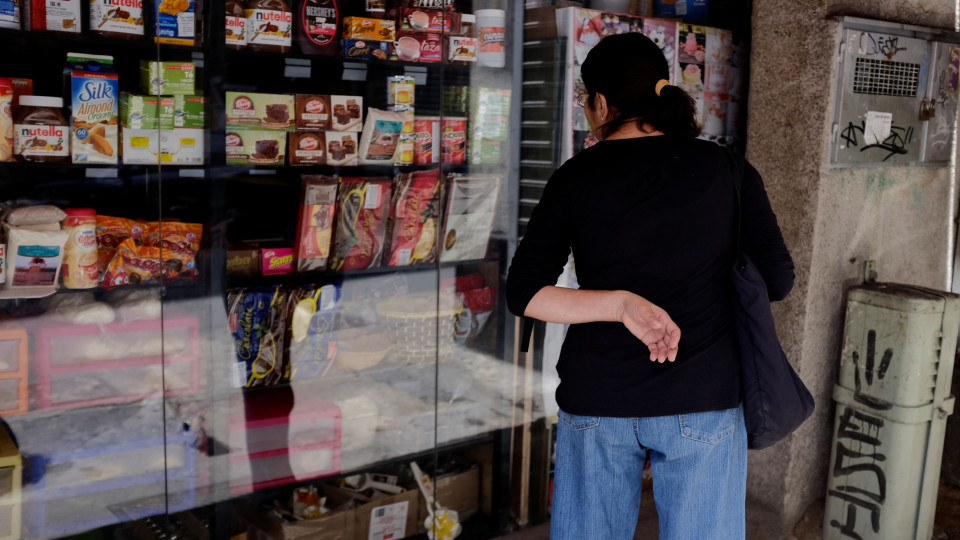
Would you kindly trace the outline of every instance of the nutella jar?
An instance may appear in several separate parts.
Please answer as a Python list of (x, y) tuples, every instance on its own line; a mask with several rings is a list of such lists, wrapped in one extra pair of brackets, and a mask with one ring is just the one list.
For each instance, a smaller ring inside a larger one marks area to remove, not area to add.
[(110, 38), (131, 40), (140, 39), (144, 36), (144, 17), (143, 0), (90, 0), (90, 26), (91, 32)]
[(253, 51), (262, 52), (271, 52), (285, 54), (290, 51), (292, 42), (293, 18), (293, 13), (289, 3), (284, 0), (248, 0), (245, 12), (247, 20), (245, 31), (247, 47)]
[(246, 34), (245, 30), (247, 22), (244, 3), (240, 0), (227, 0), (225, 3), (225, 11), (226, 15), (225, 24), (225, 40), (227, 48), (237, 50), (244, 49), (246, 45)]
[(62, 97), (20, 96), (14, 120), (14, 155), (21, 161), (53, 163), (70, 161), (69, 139), (70, 127), (62, 111), (63, 105)]

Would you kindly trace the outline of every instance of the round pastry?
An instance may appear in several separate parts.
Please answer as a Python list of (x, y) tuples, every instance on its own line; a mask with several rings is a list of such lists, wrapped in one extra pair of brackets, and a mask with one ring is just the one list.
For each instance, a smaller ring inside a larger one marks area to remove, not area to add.
[(683, 71), (682, 76), (685, 83), (694, 85), (701, 82), (701, 70), (699, 66), (694, 64), (688, 64)]

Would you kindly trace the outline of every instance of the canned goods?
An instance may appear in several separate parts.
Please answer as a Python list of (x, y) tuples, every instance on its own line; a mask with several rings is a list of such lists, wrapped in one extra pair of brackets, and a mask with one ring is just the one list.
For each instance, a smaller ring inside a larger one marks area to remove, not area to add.
[(387, 78), (388, 93), (387, 98), (387, 103), (391, 110), (395, 111), (412, 110), (415, 103), (415, 77), (399, 75), (400, 76), (391, 76)]
[(409, 165), (414, 163), (415, 148), (414, 135), (412, 134), (400, 134), (399, 139), (398, 146), (396, 151), (395, 158), (396, 163), (402, 165)]
[(442, 123), (442, 163), (455, 165), (464, 164), (466, 156), (466, 150), (467, 118), (454, 117), (452, 118), (443, 118)]
[(434, 146), (440, 142), (440, 129), (441, 125), (439, 117), (419, 116), (414, 119), (414, 159), (413, 163), (419, 165), (426, 165), (439, 163), (440, 159), (440, 151), (434, 151)]

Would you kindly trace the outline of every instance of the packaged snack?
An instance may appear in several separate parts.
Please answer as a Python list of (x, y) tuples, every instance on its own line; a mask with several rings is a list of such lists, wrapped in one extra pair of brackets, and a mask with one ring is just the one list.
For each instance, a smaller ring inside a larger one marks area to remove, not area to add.
[(22, 96), (19, 101), (19, 105), (14, 121), (14, 155), (21, 161), (52, 163), (70, 161), (69, 142), (69, 124), (62, 112), (63, 100), (58, 97)]
[(246, 29), (246, 40), (247, 48), (259, 52), (271, 52), (285, 54), (290, 51), (292, 42), (293, 24), (293, 13), (289, 3), (284, 0), (249, 0), (246, 6), (245, 14), (247, 18)]
[(395, 38), (396, 23), (391, 20), (376, 19), (360, 17), (345, 17), (343, 24), (343, 33), (342, 37), (346, 39), (359, 39), (379, 41), (393, 41)]
[(231, 245), (227, 247), (226, 260), (226, 268), (228, 276), (242, 276), (246, 277), (259, 275), (260, 271), (260, 250), (256, 246), (248, 245)]
[(320, 54), (335, 55), (339, 53), (340, 9), (337, 0), (302, 0), (299, 22), (296, 32), (301, 51), (307, 54)]
[(30, 21), (32, 30), (41, 30), (72, 33), (81, 33), (81, 0), (31, 0), (30, 9)]
[(58, 282), (63, 256), (64, 248), (69, 232), (60, 230), (40, 231), (22, 229), (7, 223), (4, 225), (7, 241), (7, 263), (11, 277), (3, 284), (7, 288), (43, 287), (55, 288)]
[(506, 59), (505, 52), (505, 11), (501, 9), (480, 9), (475, 12), (478, 31), (478, 57), (480, 65), (497, 68), (504, 68)]
[(426, 165), (439, 163), (441, 154), (440, 149), (436, 148), (441, 139), (441, 121), (439, 117), (416, 116), (414, 122), (414, 159), (413, 163), (419, 165)]
[(242, 0), (225, 0), (225, 44), (228, 49), (241, 50), (245, 48), (246, 44), (246, 26), (247, 22), (245, 10), (245, 2)]
[(332, 115), (331, 128), (335, 131), (362, 131), (363, 123), (363, 98), (359, 96), (330, 95), (330, 99)]
[(283, 359), (285, 331), (284, 310), (287, 293), (283, 287), (231, 290), (228, 294), (227, 302), (229, 329), (236, 342), (236, 361), (233, 371), (233, 385), (237, 387), (256, 387), (273, 385), (283, 381), (289, 375)]
[(237, 130), (226, 133), (226, 161), (228, 165), (260, 165), (283, 166), (285, 161), (285, 151), (287, 144), (287, 133), (279, 131), (247, 130)]
[(192, 62), (162, 62), (143, 60), (140, 63), (140, 87), (142, 92), (155, 96), (162, 95), (191, 95), (195, 93), (196, 87), (196, 65)]
[(398, 37), (395, 46), (395, 51), (398, 59), (402, 61), (419, 62), (441, 62), (443, 59), (443, 39), (441, 35), (435, 33), (402, 31), (398, 33)]
[(177, 128), (160, 132), (160, 145), (161, 149), (160, 162), (179, 165), (202, 165), (205, 161), (205, 134), (203, 128)]
[(322, 95), (300, 94), (295, 95), (296, 125), (296, 130), (313, 131), (317, 130), (324, 131), (329, 130), (331, 126), (331, 108), (329, 96)]
[(0, 28), (20, 30), (24, 19), (25, 10), (23, 8), (23, 0), (0, 0)]
[(348, 59), (383, 60), (393, 59), (395, 53), (393, 42), (364, 39), (342, 39), (342, 46), (343, 56)]
[(389, 178), (342, 178), (339, 186), (336, 213), (337, 226), (332, 260), (329, 268), (337, 271), (359, 269), (375, 267), (379, 265), (382, 254), (391, 195), (391, 182)]
[(201, 96), (177, 94), (173, 96), (174, 106), (174, 128), (194, 128), (201, 129), (205, 127), (205, 98)]
[(449, 37), (449, 60), (456, 62), (477, 62), (477, 50), (478, 44), (476, 38), (468, 36), (459, 36), (453, 35)]
[(445, 9), (450, 10), (454, 9), (454, 0), (409, 0), (409, 7), (433, 9)]
[(172, 129), (174, 125), (174, 108), (175, 102), (173, 98), (168, 96), (137, 95), (124, 92), (120, 94), (120, 118), (121, 126), (125, 128), (153, 130), (164, 129)]
[(326, 164), (333, 166), (354, 166), (359, 164), (357, 146), (358, 148), (358, 135), (353, 132), (341, 132), (329, 131), (325, 133), (325, 138), (327, 147)]
[(14, 133), (13, 103), (14, 97), (14, 92), (12, 82), (8, 79), (0, 79), (0, 162), (9, 161), (13, 161)]
[(336, 178), (317, 175), (304, 175), (302, 196), (300, 204), (296, 248), (297, 272), (325, 270), (329, 261), (333, 232), (334, 216), (337, 199), (338, 184)]
[(393, 164), (403, 126), (407, 118), (403, 113), (379, 110), (372, 108), (368, 110), (368, 115), (361, 139), (360, 146), (360, 164)]
[(324, 132), (296, 132), (289, 134), (289, 149), (288, 154), (291, 165), (322, 165), (326, 163), (326, 146)]
[(394, 185), (389, 224), (388, 223), (389, 253), (386, 265), (391, 267), (436, 262), (438, 253), (437, 236), (440, 224), (441, 194), (440, 171), (435, 169), (399, 175)]
[(333, 339), (342, 285), (338, 282), (320, 287), (306, 286), (293, 289), (290, 293), (286, 306), (286, 342), (288, 349), (287, 354), (291, 380), (301, 380), (321, 376), (328, 372), (337, 354), (337, 342)]
[(162, 43), (191, 46), (195, 45), (196, 35), (196, 0), (156, 0), (155, 19), (155, 41)]
[(444, 117), (441, 124), (442, 148), (441, 156), (443, 164), (464, 164), (466, 159), (467, 125), (467, 118)]
[(399, 31), (404, 31), (444, 33), (458, 33), (460, 30), (460, 14), (455, 12), (436, 9), (412, 8), (406, 8), (401, 11), (400, 20)]
[(270, 94), (226, 92), (226, 102), (227, 126), (266, 130), (290, 131), (294, 129), (294, 115), (296, 103), (293, 95), (281, 94)]
[(412, 76), (399, 75), (387, 77), (387, 104), (392, 111), (412, 110), (415, 105), (415, 80)]
[(181, 278), (190, 279), (195, 279), (199, 276), (196, 260), (200, 247), (203, 225), (198, 223), (189, 223), (164, 221), (159, 226), (159, 239), (151, 238), (149, 243), (160, 249), (164, 267), (163, 276), (169, 279)]
[(285, 247), (280, 247), (276, 248), (261, 248), (261, 274), (265, 276), (272, 275), (281, 275), (293, 273), (293, 265), (294, 253), (293, 248)]
[(91, 31), (110, 38), (119, 39), (134, 39), (141, 38), (144, 34), (144, 16), (142, 0), (90, 0), (90, 23)]
[(501, 181), (501, 177), (497, 175), (472, 175), (470, 176), (454, 176), (450, 182), (446, 204), (444, 236), (440, 258), (441, 262), (475, 259), (485, 258), (494, 220)]
[(70, 147), (73, 163), (94, 163), (113, 164), (117, 163), (119, 143), (119, 104), (118, 77), (113, 68), (113, 58), (109, 56), (102, 56), (68, 53), (68, 63), (65, 74), (70, 80), (72, 102), (71, 135)]
[(6, 217), (6, 222), (11, 225), (18, 227), (24, 227), (49, 224), (59, 223), (68, 216), (64, 211), (57, 207), (52, 205), (36, 205), (18, 208), (10, 212)]
[(141, 225), (132, 220), (101, 215), (97, 215), (96, 234), (98, 257), (97, 263), (101, 277), (117, 253), (117, 247), (125, 240), (132, 237), (134, 228), (136, 228), (138, 239), (142, 236), (143, 229)]
[(160, 279), (163, 269), (163, 262), (160, 249), (153, 246), (140, 246), (131, 238), (127, 238), (118, 245), (116, 255), (108, 264), (102, 280), (102, 286), (107, 290), (126, 285), (135, 285), (143, 283), (149, 283)]

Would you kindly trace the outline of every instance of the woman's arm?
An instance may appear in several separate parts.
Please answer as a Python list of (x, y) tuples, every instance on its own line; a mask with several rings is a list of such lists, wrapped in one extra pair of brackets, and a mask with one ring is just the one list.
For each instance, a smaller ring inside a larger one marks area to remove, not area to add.
[(770, 300), (776, 301), (784, 299), (792, 288), (794, 281), (794, 264), (785, 243), (775, 215), (772, 209), (760, 175), (749, 163), (745, 162), (745, 166), (741, 196), (741, 233), (742, 251), (748, 255), (764, 279), (767, 286)]
[(667, 362), (676, 360), (681, 331), (665, 311), (643, 298), (627, 291), (605, 291), (574, 289), (546, 285), (536, 293), (527, 305), (524, 315), (544, 321), (565, 324), (574, 324), (594, 322), (621, 322), (650, 349), (650, 361)]

